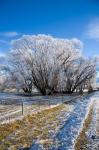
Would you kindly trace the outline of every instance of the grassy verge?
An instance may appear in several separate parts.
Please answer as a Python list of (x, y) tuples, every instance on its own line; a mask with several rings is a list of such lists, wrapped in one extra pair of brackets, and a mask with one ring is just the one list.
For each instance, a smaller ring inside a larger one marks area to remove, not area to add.
[(78, 138), (77, 139), (75, 146), (75, 150), (85, 150), (86, 145), (88, 142), (88, 140), (86, 134), (85, 134), (88, 129), (90, 124), (92, 120), (93, 108), (92, 106), (91, 106), (87, 119), (86, 119), (84, 124), (83, 127), (83, 128)]
[(50, 139), (50, 135), (55, 133), (58, 129), (58, 128), (61, 123), (59, 119), (56, 118), (61, 114), (61, 111), (70, 111), (70, 106), (65, 104), (62, 104), (56, 107), (45, 110), (44, 110), (41, 112), (39, 112), (36, 114), (29, 115), (25, 117), (21, 120), (18, 120), (14, 122), (13, 123), (0, 125), (0, 150), (5, 150), (9, 148), (11, 149), (9, 150), (16, 150), (20, 148), (29, 148), (33, 142), (34, 141), (38, 139), (42, 142), (41, 143), (45, 146), (46, 150), (47, 148), (52, 142)]

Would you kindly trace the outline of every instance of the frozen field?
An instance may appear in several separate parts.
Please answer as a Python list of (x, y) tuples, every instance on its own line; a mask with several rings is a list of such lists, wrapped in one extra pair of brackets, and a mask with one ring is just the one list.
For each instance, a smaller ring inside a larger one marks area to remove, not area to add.
[[(78, 96), (44, 96), (24, 97), (15, 95), (1, 94), (0, 97), (1, 102), (0, 109), (0, 124), (1, 122), (0, 131), (0, 150), (10, 148), (11, 150), (16, 149), (14, 150), (23, 149), (28, 149), (35, 150), (33, 149), (46, 150), (53, 150), (57, 149), (64, 150), (77, 150), (79, 149), (75, 149), (76, 143), (81, 136), (81, 134), (82, 130), (88, 139), (90, 138), (92, 142), (87, 145), (85, 144), (84, 146), (80, 143), (82, 150), (89, 150), (91, 143), (93, 146), (93, 144), (98, 147), (98, 144), (99, 140), (94, 142), (96, 143), (94, 144), (91, 138), (97, 125), (94, 121), (92, 124), (92, 128), (88, 127), (89, 122), (85, 130), (85, 124), (86, 120), (90, 118), (91, 112), (92, 107), (96, 98), (97, 98), (97, 102), (95, 106), (97, 105), (97, 111), (98, 109), (98, 102), (99, 92), (97, 92), (84, 97)], [(79, 144), (77, 142), (77, 148)], [(93, 118), (94, 120), (94, 115)], [(97, 130), (98, 132), (98, 127)]]
[(49, 108), (55, 105), (57, 105), (67, 101), (71, 101), (71, 99), (73, 99), (77, 97), (76, 95), (75, 97), (69, 96), (37, 96), (31, 97), (21, 96), (13, 94), (0, 93), (0, 123), (3, 123), (15, 120), (15, 119), (19, 119), (23, 116), (30, 114), (34, 112), (34, 113), (39, 111), (44, 110), (44, 109), (49, 107)]

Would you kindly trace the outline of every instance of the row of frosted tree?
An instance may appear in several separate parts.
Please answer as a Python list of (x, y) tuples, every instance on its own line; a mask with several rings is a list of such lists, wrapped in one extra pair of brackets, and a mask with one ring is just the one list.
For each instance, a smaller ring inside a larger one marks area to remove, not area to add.
[(61, 93), (61, 92), (66, 93), (81, 92), (81, 93), (86, 89), (92, 90), (92, 85), (95, 80), (96, 68), (96, 63), (95, 59), (91, 59), (85, 58), (82, 54), (82, 49), (83, 45), (81, 41), (77, 39), (70, 39), (72, 40), (65, 39), (53, 38), (52, 36), (44, 35), (26, 35), (24, 36), (23, 36), (19, 39), (12, 41), (11, 45), (11, 49), (6, 59), (6, 64), (2, 72), (6, 74), (6, 79), (4, 83), (3, 82), (4, 86), (7, 86), (18, 89), (18, 90), (22, 90), (26, 93), (32, 93), (33, 89), (35, 88), (41, 93), (44, 95), (48, 94)]

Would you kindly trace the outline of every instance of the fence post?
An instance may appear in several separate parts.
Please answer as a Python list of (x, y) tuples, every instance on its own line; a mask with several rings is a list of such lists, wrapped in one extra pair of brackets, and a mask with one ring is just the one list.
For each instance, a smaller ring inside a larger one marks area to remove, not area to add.
[(22, 102), (22, 116), (24, 114), (24, 110), (23, 101)]
[(62, 104), (64, 102), (63, 99), (63, 92), (62, 95)]
[(40, 99), (39, 101), (39, 111), (40, 109)]
[(49, 100), (49, 109), (50, 107), (50, 98)]

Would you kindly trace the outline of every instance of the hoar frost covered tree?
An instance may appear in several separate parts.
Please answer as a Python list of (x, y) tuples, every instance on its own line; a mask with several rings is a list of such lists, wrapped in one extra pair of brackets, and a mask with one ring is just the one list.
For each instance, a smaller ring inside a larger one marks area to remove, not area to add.
[(21, 38), (17, 40), (12, 41), (12, 47), (8, 57), (8, 61), (11, 78), (14, 82), (16, 86), (16, 88), (22, 89), (26, 93), (31, 93), (32, 91), (32, 87), (34, 87), (44, 95), (48, 94), (52, 94), (56, 92), (60, 92), (71, 93), (75, 91), (76, 90), (83, 91), (86, 85), (87, 86), (90, 80), (90, 83), (93, 77), (94, 79), (95, 69), (95, 64), (93, 60), (89, 60), (84, 58), (81, 53), (82, 47), (83, 45), (81, 41), (77, 39), (70, 39), (72, 40), (65, 39), (53, 38), (52, 36), (46, 35), (26, 35)]

